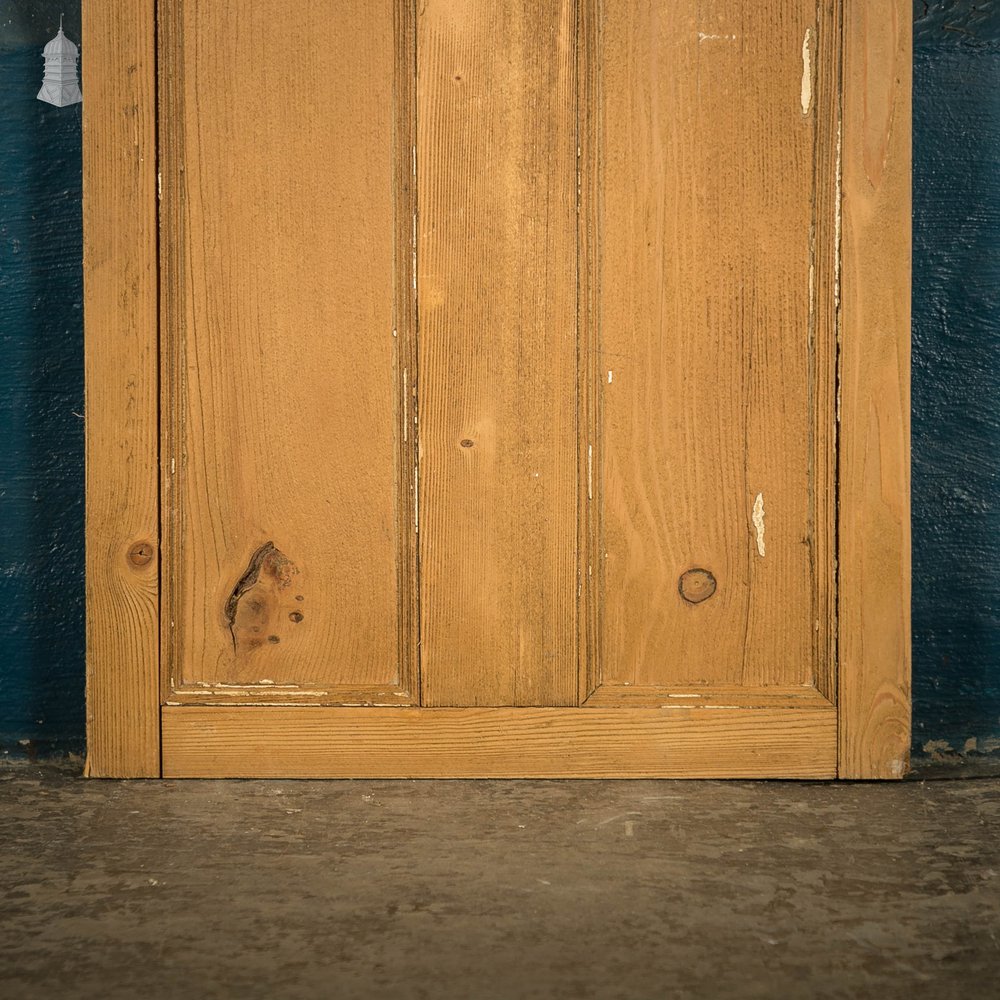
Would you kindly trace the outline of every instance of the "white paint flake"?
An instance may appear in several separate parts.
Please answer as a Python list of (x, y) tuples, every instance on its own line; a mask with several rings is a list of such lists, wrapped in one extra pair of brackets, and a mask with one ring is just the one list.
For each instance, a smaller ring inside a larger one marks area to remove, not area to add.
[(802, 47), (802, 58), (803, 68), (801, 86), (801, 107), (803, 115), (808, 115), (812, 105), (812, 56), (811, 51), (812, 27), (806, 29)]
[(735, 41), (737, 37), (736, 34), (711, 34), (698, 31), (698, 36), (699, 42), (719, 40)]
[(765, 557), (765, 526), (764, 522), (765, 514), (763, 497), (762, 493), (758, 493), (754, 502), (752, 514), (752, 522), (754, 526), (756, 534), (756, 544), (759, 557)]
[(841, 245), (842, 205), (842, 122), (838, 121), (836, 156), (835, 189), (835, 250), (834, 293), (835, 307), (839, 312), (840, 300)]

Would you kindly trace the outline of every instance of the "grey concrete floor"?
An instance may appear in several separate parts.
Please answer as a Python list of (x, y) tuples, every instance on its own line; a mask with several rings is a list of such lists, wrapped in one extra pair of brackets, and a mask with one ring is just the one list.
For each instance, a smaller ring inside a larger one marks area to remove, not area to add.
[(858, 784), (677, 782), (85, 781), (70, 768), (7, 763), (0, 768), (0, 998), (22, 998), (607, 998), (986, 998), (1000, 996), (1000, 780)]

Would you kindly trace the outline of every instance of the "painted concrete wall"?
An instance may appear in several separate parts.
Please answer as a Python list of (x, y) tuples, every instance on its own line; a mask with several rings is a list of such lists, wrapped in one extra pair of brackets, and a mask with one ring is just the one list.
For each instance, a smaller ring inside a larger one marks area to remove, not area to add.
[[(1000, 199), (1000, 0), (916, 0), (914, 88), (914, 740), (916, 753), (938, 761), (1000, 758)], [(82, 748), (84, 727), (82, 337), (80, 199), (80, 106), (56, 110), (34, 99), (41, 80), (41, 49), (66, 11), (66, 34), (79, 43), (79, 0), (0, 0), (0, 746), (8, 752)]]

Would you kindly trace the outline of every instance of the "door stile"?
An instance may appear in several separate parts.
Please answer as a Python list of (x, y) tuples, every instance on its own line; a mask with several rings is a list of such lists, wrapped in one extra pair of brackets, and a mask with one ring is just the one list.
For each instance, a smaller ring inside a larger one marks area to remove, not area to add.
[(838, 561), (839, 573), (839, 776), (853, 779), (902, 778), (908, 769), (911, 734), (910, 701), (911, 644), (910, 401), (911, 163), (912, 7), (906, 0), (844, 0), (843, 182)]
[(83, 107), (85, 368), (86, 400), (86, 613), (87, 775), (94, 777), (156, 777), (160, 775), (160, 725), (158, 688), (160, 615), (159, 592), (158, 410), (156, 140), (156, 24), (154, 0), (107, 0), (83, 5), (83, 32), (86, 48), (82, 68), (86, 100)]

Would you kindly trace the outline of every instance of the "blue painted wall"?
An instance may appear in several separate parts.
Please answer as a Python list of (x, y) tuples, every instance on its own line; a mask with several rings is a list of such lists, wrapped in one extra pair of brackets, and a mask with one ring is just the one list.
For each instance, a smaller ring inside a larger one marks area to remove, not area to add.
[(80, 42), (80, 0), (38, 2), (0, 0), (0, 746), (32, 750), (31, 740), (48, 749), (80, 749), (84, 732), (83, 415), (81, 216), (81, 105), (58, 109), (36, 99), (42, 72), (41, 46), (53, 36), (65, 11), (65, 33)]
[(994, 0), (919, 0), (915, 5), (914, 102), (913, 445), (913, 566), (914, 748), (936, 758), (985, 753), (1000, 758), (1000, 415), (1000, 4)]
[[(1000, 2), (996, 0), (916, 0), (914, 87), (914, 373), (913, 392), (914, 604), (914, 744), (919, 755), (940, 760), (1000, 755), (1000, 197)], [(35, 100), (41, 73), (40, 50), (65, 10), (67, 35), (79, 42), (79, 0), (0, 0), (0, 746), (12, 752), (83, 748), (84, 719), (82, 394), (80, 106), (58, 110)]]

